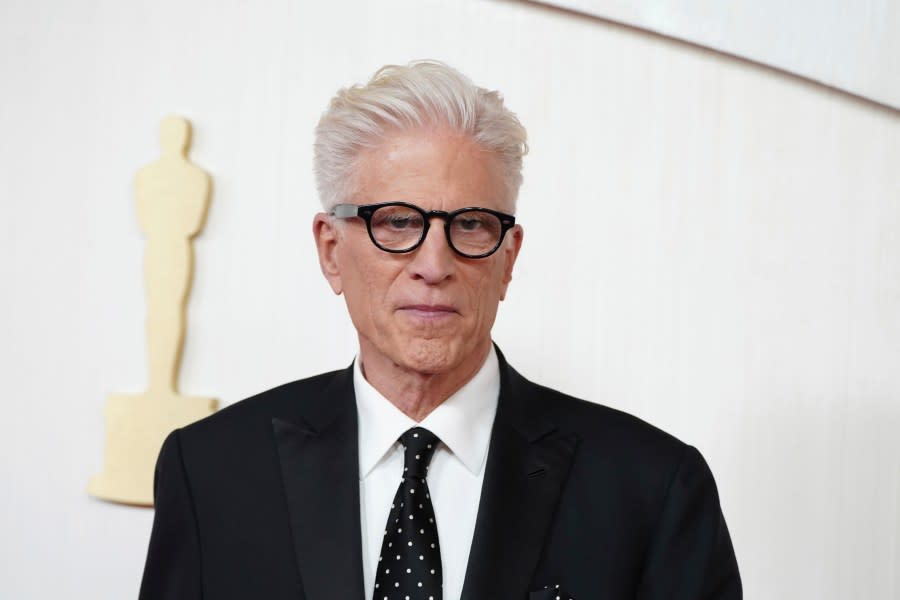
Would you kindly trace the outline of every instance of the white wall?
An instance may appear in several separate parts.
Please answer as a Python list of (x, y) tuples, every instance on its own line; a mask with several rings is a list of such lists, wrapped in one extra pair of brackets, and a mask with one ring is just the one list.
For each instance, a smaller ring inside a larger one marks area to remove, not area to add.
[(529, 128), (531, 147), (518, 215), (527, 232), (515, 280), (494, 332), (512, 363), (534, 380), (638, 414), (701, 448), (715, 472), (750, 599), (893, 599), (900, 591), (900, 117), (788, 77), (644, 34), (519, 3), (448, 0), (320, 3), (111, 0), (102, 2), (4, 2), (0, 7), (0, 359), (4, 424), (0, 433), (0, 596), (7, 598), (126, 598), (135, 597), (153, 513), (94, 501), (85, 494), (87, 479), (101, 468), (104, 398), (111, 391), (138, 391), (144, 386), (142, 240), (135, 219), (131, 183), (135, 169), (157, 157), (156, 123), (173, 111), (195, 122), (194, 160), (216, 177), (207, 229), (196, 243), (197, 267), (181, 387), (185, 393), (218, 395), (226, 404), (281, 382), (346, 365), (356, 345), (340, 299), (332, 296), (318, 272), (309, 231), (316, 203), (310, 169), (312, 127), (336, 88), (363, 79), (383, 63), (439, 57), (503, 93)]
[(815, 80), (900, 110), (900, 3), (882, 0), (736, 0), (721, 1), (699, 0), (538, 0), (545, 3), (631, 25), (765, 64)]

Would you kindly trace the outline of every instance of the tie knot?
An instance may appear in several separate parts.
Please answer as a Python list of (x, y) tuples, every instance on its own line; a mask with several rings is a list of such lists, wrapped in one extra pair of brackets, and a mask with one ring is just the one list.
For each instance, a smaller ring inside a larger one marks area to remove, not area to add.
[(401, 436), (400, 440), (405, 450), (405, 476), (425, 479), (429, 463), (440, 440), (435, 435), (426, 429), (419, 427), (410, 429)]

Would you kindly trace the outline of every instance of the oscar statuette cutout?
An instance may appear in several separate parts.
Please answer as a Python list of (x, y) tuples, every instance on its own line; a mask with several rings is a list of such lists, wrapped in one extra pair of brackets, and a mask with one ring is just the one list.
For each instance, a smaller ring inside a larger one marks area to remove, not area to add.
[(153, 485), (155, 462), (163, 440), (173, 430), (209, 415), (216, 410), (218, 402), (213, 398), (180, 395), (177, 384), (186, 327), (186, 306), (192, 279), (193, 255), (192, 240), (203, 228), (210, 200), (211, 180), (208, 174), (190, 162), (187, 155), (191, 139), (191, 126), (185, 119), (172, 116), (162, 120), (160, 132), (162, 151), (161, 158), (139, 170), (135, 184), (138, 218), (146, 239), (144, 262), (144, 281), (146, 297), (146, 330), (148, 366), (148, 389), (142, 394), (111, 393), (108, 397), (104, 412), (106, 425), (103, 473), (90, 478), (88, 493), (101, 499), (125, 504), (151, 506), (153, 502)]

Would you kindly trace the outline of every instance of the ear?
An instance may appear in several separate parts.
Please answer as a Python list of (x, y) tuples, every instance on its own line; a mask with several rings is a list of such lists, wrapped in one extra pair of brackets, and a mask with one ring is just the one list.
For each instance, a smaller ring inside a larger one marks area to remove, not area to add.
[(521, 225), (516, 225), (508, 232), (504, 244), (504, 248), (499, 252), (502, 252), (504, 262), (503, 269), (504, 269), (500, 297), (501, 301), (505, 299), (507, 288), (512, 279), (513, 268), (522, 245), (524, 235), (524, 231)]
[(332, 217), (324, 213), (317, 213), (314, 218), (312, 228), (322, 272), (335, 294), (341, 295), (342, 291), (342, 281), (337, 257), (339, 237), (339, 233)]

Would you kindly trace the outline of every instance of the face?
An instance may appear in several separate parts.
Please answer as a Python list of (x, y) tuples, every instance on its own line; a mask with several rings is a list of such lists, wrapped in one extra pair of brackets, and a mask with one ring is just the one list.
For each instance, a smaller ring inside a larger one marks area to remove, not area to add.
[[(352, 320), (358, 333), (364, 365), (384, 360), (402, 368), (424, 374), (438, 374), (460, 369), (474, 373), (491, 344), (490, 333), (500, 301), (504, 299), (522, 239), (522, 229), (518, 226), (508, 232), (500, 248), (488, 258), (466, 259), (454, 253), (447, 242), (441, 220), (433, 220), (426, 239), (414, 252), (394, 255), (379, 249), (370, 241), (363, 219), (338, 220), (319, 213), (313, 224), (322, 270), (335, 293), (343, 294)], [(450, 211), (472, 205), (511, 213), (498, 159), (475, 142), (440, 129), (392, 134), (378, 147), (360, 156), (353, 204), (369, 204), (390, 201), (407, 201), (428, 210)]]

